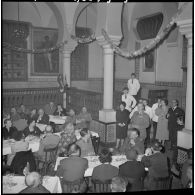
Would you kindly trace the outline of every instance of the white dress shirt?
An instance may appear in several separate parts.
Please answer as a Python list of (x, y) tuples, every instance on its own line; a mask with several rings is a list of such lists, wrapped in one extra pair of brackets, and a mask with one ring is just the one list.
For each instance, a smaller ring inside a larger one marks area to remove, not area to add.
[(131, 119), (135, 111), (138, 111), (137, 105), (132, 111), (129, 116), (130, 120)]
[(152, 113), (153, 117), (152, 115), (152, 119), (154, 122), (158, 122), (158, 117), (155, 113), (155, 111), (158, 107), (158, 103), (154, 103), (156, 104), (153, 104), (152, 109)]
[(132, 95), (128, 94), (123, 94), (122, 97), (122, 102), (123, 100), (126, 104), (126, 105), (125, 109), (129, 110), (131, 113), (132, 108), (134, 108), (136, 104), (136, 100), (135, 99)]
[(130, 96), (131, 95), (137, 95), (138, 92), (140, 88), (140, 84), (138, 80), (139, 79), (134, 78), (136, 79), (131, 80), (133, 79), (129, 79), (127, 84), (128, 86)]
[(147, 105), (146, 107), (145, 105), (145, 111), (144, 112), (148, 114), (151, 120), (153, 117), (152, 108)]

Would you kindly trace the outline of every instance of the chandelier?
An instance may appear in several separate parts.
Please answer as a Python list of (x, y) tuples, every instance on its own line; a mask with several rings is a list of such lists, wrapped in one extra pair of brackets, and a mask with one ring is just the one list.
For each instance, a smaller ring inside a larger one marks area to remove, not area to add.
[(24, 25), (20, 23), (19, 12), (20, 14), (20, 8), (19, 1), (17, 5), (18, 11), (18, 20), (13, 31), (13, 36), (16, 38), (22, 39), (26, 39), (26, 38), (28, 35), (27, 31), (24, 26)]

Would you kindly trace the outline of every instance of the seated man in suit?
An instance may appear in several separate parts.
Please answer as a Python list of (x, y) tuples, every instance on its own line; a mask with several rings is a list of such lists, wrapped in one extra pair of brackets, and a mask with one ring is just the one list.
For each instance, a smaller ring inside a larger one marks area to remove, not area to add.
[(53, 134), (53, 130), (52, 126), (48, 125), (49, 126), (46, 126), (45, 130), (45, 134), (40, 136), (43, 138), (41, 139), (39, 149), (37, 153), (36, 152), (36, 156), (38, 157), (38, 159), (44, 160), (45, 158), (45, 154), (44, 149), (55, 148), (58, 144), (60, 140), (60, 137), (57, 135)]
[(98, 166), (93, 169), (92, 178), (92, 180), (99, 180), (103, 182), (107, 180), (109, 180), (118, 175), (118, 170), (119, 172), (118, 168), (112, 165), (110, 165), (110, 164), (112, 160), (112, 156), (111, 152), (109, 152), (107, 148), (103, 148), (101, 151), (99, 158), (99, 160), (102, 164)]
[(145, 174), (145, 170), (143, 164), (140, 162), (136, 161), (137, 157), (137, 151), (132, 149), (133, 150), (128, 150), (126, 154), (126, 157), (128, 161), (123, 164), (119, 166), (119, 175), (122, 177), (126, 178), (131, 186), (129, 190), (130, 191), (139, 191), (143, 189), (142, 182), (143, 177), (144, 179)]
[(39, 173), (35, 172), (32, 172), (28, 174), (25, 178), (25, 182), (28, 187), (27, 187), (19, 193), (25, 193), (23, 194), (29, 193), (33, 194), (34, 193), (49, 193), (51, 192), (47, 190), (41, 183), (42, 183), (41, 181), (41, 177)]
[(130, 128), (132, 129), (128, 129), (127, 133), (127, 137), (126, 137), (123, 145), (121, 146), (120, 151), (122, 153), (126, 153), (127, 151), (132, 149), (137, 151), (138, 154), (144, 154), (144, 142), (140, 137), (139, 138), (140, 134), (139, 130), (135, 128)]
[(151, 154), (147, 156), (145, 155), (142, 157), (141, 162), (145, 165), (143, 166), (148, 167), (149, 170), (147, 178), (145, 180), (146, 185), (144, 186), (150, 190), (155, 190), (155, 179), (160, 178), (164, 178), (169, 176), (168, 162), (167, 157), (166, 155), (160, 152), (161, 150), (161, 145), (158, 141), (154, 141), (151, 145)]
[(80, 184), (80, 191), (84, 192), (86, 188), (86, 184), (84, 181), (84, 176), (85, 172), (88, 167), (88, 163), (87, 159), (79, 157), (81, 156), (81, 150), (79, 146), (75, 144), (69, 145), (68, 152), (70, 155), (69, 157), (62, 160), (60, 162), (59, 166), (58, 166), (56, 175), (60, 177), (63, 177), (64, 185), (63, 184), (64, 192), (67, 192), (67, 189), (66, 182), (74, 182), (76, 186), (77, 185)]
[(53, 115), (56, 109), (56, 104), (55, 106), (54, 102), (50, 101), (48, 105), (47, 103), (44, 108), (45, 113), (48, 115)]
[(39, 109), (38, 114), (38, 118), (36, 122), (42, 124), (49, 124), (49, 116), (46, 114), (45, 114), (43, 109)]

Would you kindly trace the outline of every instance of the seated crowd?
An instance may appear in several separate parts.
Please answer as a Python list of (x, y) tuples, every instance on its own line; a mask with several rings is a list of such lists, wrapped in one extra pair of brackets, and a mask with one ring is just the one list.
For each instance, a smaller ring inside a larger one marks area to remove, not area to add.
[[(172, 111), (168, 106), (168, 101), (159, 98), (155, 109), (148, 106), (148, 101), (141, 98), (136, 106), (135, 102), (132, 98), (133, 106), (126, 109), (127, 105), (125, 101), (121, 102), (116, 113), (116, 147), (111, 150), (109, 148), (103, 147), (100, 152), (96, 153), (92, 139), (90, 124), (92, 120), (91, 116), (86, 107), (82, 108), (81, 112), (77, 115), (72, 108), (68, 112), (59, 104), (56, 106), (52, 101), (43, 108), (29, 110), (22, 104), (17, 111), (13, 106), (10, 113), (4, 115), (3, 140), (12, 139), (16, 141), (11, 146), (12, 153), (4, 157), (6, 167), (9, 167), (10, 171), (20, 175), (25, 175), (25, 180), (27, 187), (20, 193), (48, 193), (48, 190), (44, 188), (41, 183), (41, 171), (47, 158), (46, 154), (46, 150), (56, 148), (56, 159), (59, 157), (65, 157), (59, 163), (57, 170), (54, 174), (60, 178), (62, 187), (64, 192), (88, 192), (93, 191), (93, 184), (97, 182), (108, 183), (112, 192), (154, 190), (158, 189), (156, 185), (158, 179), (170, 179), (171, 169), (169, 159), (164, 152), (165, 143), (170, 137), (168, 127), (169, 119)], [(188, 187), (192, 187), (192, 161), (188, 159), (182, 169), (182, 182), (184, 188)], [(93, 168), (91, 180), (86, 181), (85, 172), (89, 167), (89, 161), (84, 157), (99, 155), (100, 165)], [(118, 154), (125, 155), (126, 161), (118, 167), (112, 165), (112, 156)], [(29, 141), (34, 137), (40, 140), (39, 150), (35, 152), (29, 150)], [(64, 125), (57, 125), (51, 122), (49, 115), (60, 116), (58, 117), (66, 116)], [(21, 130), (17, 129), (16, 121), (21, 120), (26, 121), (25, 128)], [(176, 123), (178, 129), (183, 125), (183, 118), (179, 115)], [(171, 144), (175, 150), (175, 135), (171, 135)], [(44, 131), (39, 128), (37, 124), (42, 124), (46, 125)], [(150, 140), (150, 134), (151, 126), (153, 129), (153, 138)], [(77, 130), (79, 130), (79, 138), (75, 135)], [(68, 187), (70, 184), (74, 187), (69, 191)], [(126, 87), (123, 94), (127, 94)], [(43, 162), (41, 164), (36, 162)]]

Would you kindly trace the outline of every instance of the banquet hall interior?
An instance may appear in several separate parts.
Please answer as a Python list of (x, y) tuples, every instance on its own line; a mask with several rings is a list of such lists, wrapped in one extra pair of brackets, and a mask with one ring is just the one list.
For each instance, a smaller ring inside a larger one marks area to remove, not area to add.
[(132, 2), (102, 3), (80, 2), (38, 2), (2, 2), (2, 106), (2, 126), (1, 137), (3, 141), (2, 148), (2, 185), (3, 193), (92, 193), (186, 189), (191, 190), (193, 186), (193, 161), (192, 114), (193, 110), (192, 97), (193, 78), (192, 57), (193, 46), (192, 19), (193, 2)]

